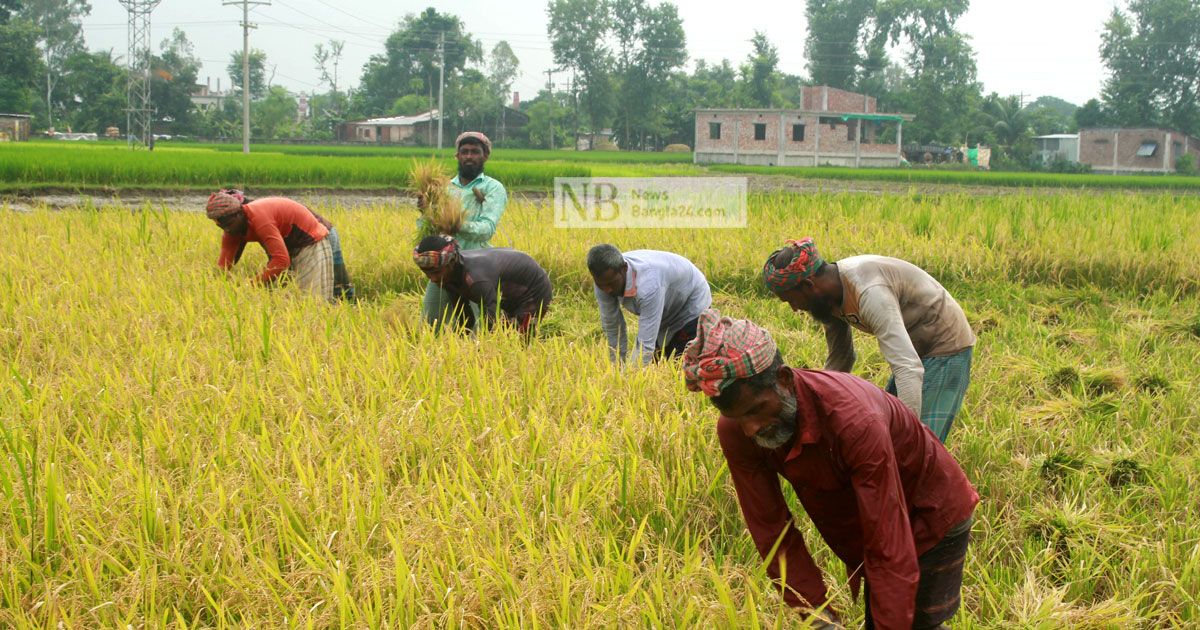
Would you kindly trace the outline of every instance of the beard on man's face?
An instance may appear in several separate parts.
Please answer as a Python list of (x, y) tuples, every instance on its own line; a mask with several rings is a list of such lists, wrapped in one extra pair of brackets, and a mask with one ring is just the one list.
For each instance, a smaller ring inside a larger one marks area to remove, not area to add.
[(816, 319), (821, 322), (829, 322), (835, 319), (832, 314), (833, 306), (832, 299), (814, 297), (809, 304), (808, 312)]
[(795, 395), (786, 388), (776, 383), (775, 390), (781, 401), (781, 407), (775, 422), (759, 430), (752, 438), (760, 447), (773, 450), (782, 447), (791, 441), (795, 434), (797, 427), (796, 423), (797, 403)]
[(458, 172), (460, 180), (472, 180), (479, 176), (483, 171), (483, 164), (463, 163), (459, 163)]

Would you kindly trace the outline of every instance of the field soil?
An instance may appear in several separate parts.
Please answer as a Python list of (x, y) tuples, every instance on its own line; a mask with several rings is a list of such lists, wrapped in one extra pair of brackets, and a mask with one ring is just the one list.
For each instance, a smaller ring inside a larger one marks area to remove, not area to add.
[[(1112, 194), (1120, 189), (1079, 189), (1027, 188), (1003, 186), (969, 186), (953, 184), (815, 179), (776, 175), (752, 175), (746, 175), (752, 192), (907, 194), (939, 195), (944, 194), (964, 194), (978, 197), (1039, 194)], [(0, 207), (5, 205), (19, 211), (27, 211), (43, 205), (55, 209), (74, 207), (90, 201), (98, 205), (118, 205), (133, 208), (149, 203), (178, 209), (203, 207), (208, 193), (140, 187), (122, 191), (110, 190), (85, 193), (67, 189), (14, 192), (0, 195)], [(267, 188), (255, 191), (259, 197), (277, 194), (322, 206), (339, 205), (350, 209), (391, 204), (411, 204), (416, 201), (405, 192), (395, 190), (327, 189), (290, 189), (274, 190)], [(536, 202), (552, 197), (552, 192), (545, 190), (510, 190), (510, 198), (521, 201)], [(1172, 191), (1172, 194), (1198, 195), (1200, 191)]]

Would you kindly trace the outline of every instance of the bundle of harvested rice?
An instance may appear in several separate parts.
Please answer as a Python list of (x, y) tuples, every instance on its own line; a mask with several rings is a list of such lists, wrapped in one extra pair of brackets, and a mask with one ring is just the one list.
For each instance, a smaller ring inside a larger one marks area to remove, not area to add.
[(433, 234), (455, 235), (462, 226), (465, 215), (460, 197), (448, 189), (449, 178), (436, 160), (415, 161), (409, 179), (414, 194), (425, 202), (421, 210), (424, 221), (418, 239)]

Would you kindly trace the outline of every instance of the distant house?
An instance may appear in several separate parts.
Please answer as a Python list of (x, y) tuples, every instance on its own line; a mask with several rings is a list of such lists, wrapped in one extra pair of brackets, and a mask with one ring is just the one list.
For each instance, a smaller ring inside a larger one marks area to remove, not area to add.
[(1079, 162), (1080, 146), (1080, 134), (1051, 134), (1049, 135), (1037, 136), (1033, 138), (1035, 146), (1035, 154), (1043, 164), (1047, 164), (1060, 161), (1073, 162)]
[(0, 113), (0, 141), (28, 141), (31, 133), (31, 127), (32, 115), (24, 114), (18, 114)]
[[(438, 110), (434, 110), (410, 116), (383, 117), (343, 123), (338, 129), (338, 140), (342, 142), (357, 142), (381, 144), (396, 144), (426, 146), (437, 145)], [(525, 127), (529, 121), (528, 114), (506, 106), (480, 125), (469, 129), (482, 132), (489, 136), (494, 145), (502, 146), (505, 140)], [(458, 120), (448, 117), (443, 125), (443, 145), (450, 147), (459, 133), (468, 129), (461, 129)]]
[(876, 98), (826, 86), (802, 87), (800, 109), (696, 109), (696, 135), (694, 161), (701, 164), (718, 163), (791, 166), (837, 165), (857, 167), (864, 166), (896, 166), (901, 163), (902, 124), (915, 118), (910, 114), (876, 112)]
[(345, 142), (357, 142), (383, 144), (432, 144), (436, 142), (436, 130), (439, 110), (434, 110), (410, 116), (397, 116), (376, 118), (342, 123), (338, 129), (338, 140)]
[(1090, 165), (1093, 171), (1105, 173), (1174, 173), (1178, 157), (1190, 154), (1200, 163), (1200, 140), (1178, 131), (1153, 128), (1091, 128), (1080, 130), (1078, 142), (1078, 162)]
[(594, 150), (600, 147), (615, 147), (617, 143), (614, 138), (614, 130), (606, 128), (596, 132), (584, 132), (579, 135), (576, 144), (576, 150), (581, 151)]
[(193, 88), (190, 99), (194, 107), (201, 111), (222, 110), (225, 99), (230, 97), (229, 92), (222, 92), (220, 86), (220, 80), (218, 77), (216, 89), (212, 89), (211, 82), (206, 80), (206, 84), (196, 84)]

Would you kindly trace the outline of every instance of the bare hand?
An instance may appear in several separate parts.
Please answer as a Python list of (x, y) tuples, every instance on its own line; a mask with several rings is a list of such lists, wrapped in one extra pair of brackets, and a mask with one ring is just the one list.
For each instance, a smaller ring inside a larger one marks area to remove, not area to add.
[(421, 194), (416, 194), (416, 205), (419, 210), (424, 210), (426, 206), (425, 196)]

